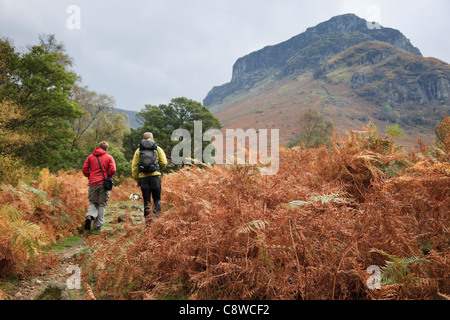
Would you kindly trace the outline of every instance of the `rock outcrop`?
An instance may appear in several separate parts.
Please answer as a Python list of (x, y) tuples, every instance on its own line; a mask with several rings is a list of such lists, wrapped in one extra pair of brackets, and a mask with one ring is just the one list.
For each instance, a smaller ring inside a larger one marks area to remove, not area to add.
[[(434, 58), (425, 58), (406, 52), (386, 43), (377, 41), (362, 43), (353, 47), (338, 55), (320, 67), (314, 74), (316, 79), (321, 78), (333, 83), (341, 81), (348, 81), (355, 94), (378, 103), (387, 102), (393, 105), (400, 105), (409, 103), (422, 106), (432, 102), (443, 103), (449, 103), (450, 85), (450, 65)], [(333, 76), (333, 73), (340, 73), (340, 77)]]
[(413, 46), (410, 42), (400, 31), (389, 28), (369, 28), (366, 20), (360, 18), (353, 14), (348, 14), (335, 17), (312, 28), (308, 28), (305, 32), (277, 45), (269, 46), (238, 59), (233, 67), (232, 81), (227, 84), (213, 88), (202, 103), (214, 111), (216, 106), (221, 104), (231, 95), (248, 91), (258, 83), (265, 81), (270, 77), (274, 77), (279, 80), (291, 76), (297, 75), (308, 70), (313, 70), (326, 62), (332, 57), (359, 43), (376, 40), (388, 43), (404, 51), (421, 56), (420, 50)]
[(277, 128), (280, 132), (281, 143), (287, 145), (292, 142), (298, 131), (297, 119), (309, 108), (314, 108), (335, 124), (336, 130), (340, 133), (350, 130), (357, 130), (371, 122), (375, 123), (382, 130), (393, 124), (398, 124), (407, 135), (423, 137), (434, 132), (435, 127), (443, 121), (443, 114), (450, 114), (450, 65), (435, 58), (424, 58), (421, 53), (400, 31), (385, 27), (374, 28), (365, 20), (351, 14), (332, 18), (280, 44), (263, 48), (237, 60), (233, 67), (232, 80), (227, 84), (213, 88), (203, 102), (219, 119), (225, 128)]

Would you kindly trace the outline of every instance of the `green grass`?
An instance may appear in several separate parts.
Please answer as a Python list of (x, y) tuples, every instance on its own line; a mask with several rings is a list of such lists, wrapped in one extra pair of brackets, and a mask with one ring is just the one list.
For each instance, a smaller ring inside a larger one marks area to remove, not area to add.
[(62, 240), (55, 243), (50, 244), (48, 248), (43, 249), (44, 254), (45, 253), (55, 253), (60, 252), (67, 248), (69, 248), (75, 245), (81, 241), (81, 237), (77, 234), (70, 237), (62, 239)]
[(0, 283), (0, 290), (7, 292), (13, 289), (14, 289), (15, 285), (19, 280), (20, 279), (16, 276), (7, 275), (3, 281), (4, 282)]

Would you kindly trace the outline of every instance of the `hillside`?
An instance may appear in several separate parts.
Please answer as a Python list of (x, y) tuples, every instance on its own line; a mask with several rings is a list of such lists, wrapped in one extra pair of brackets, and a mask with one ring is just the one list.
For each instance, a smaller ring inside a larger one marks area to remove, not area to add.
[(383, 107), (382, 111), (374, 115), (379, 120), (399, 123), (407, 127), (434, 127), (442, 118), (442, 111), (448, 111), (449, 91), (450, 65), (434, 58), (423, 58), (416, 55), (404, 52), (388, 44), (376, 41), (374, 42), (366, 42), (355, 46), (331, 59), (318, 70), (314, 75), (316, 79), (321, 79), (332, 85), (343, 83), (348, 84), (356, 95)]
[(422, 57), (419, 49), (415, 48), (401, 32), (390, 28), (369, 29), (365, 20), (351, 14), (336, 17), (282, 43), (264, 48), (239, 59), (235, 63), (231, 82), (212, 89), (203, 102), (218, 117), (225, 128), (279, 128), (282, 143), (286, 144), (297, 135), (296, 121), (307, 108), (314, 107), (323, 113), (327, 120), (333, 121), (338, 131), (357, 129), (371, 121), (383, 129), (393, 123), (399, 123), (404, 132), (414, 137), (428, 134), (443, 119), (442, 112), (449, 112), (450, 72), (449, 65), (436, 59)]
[(138, 112), (134, 111), (126, 110), (118, 108), (114, 108), (117, 113), (124, 113), (128, 115), (129, 123), (130, 128), (136, 129), (140, 126), (136, 119), (136, 116)]

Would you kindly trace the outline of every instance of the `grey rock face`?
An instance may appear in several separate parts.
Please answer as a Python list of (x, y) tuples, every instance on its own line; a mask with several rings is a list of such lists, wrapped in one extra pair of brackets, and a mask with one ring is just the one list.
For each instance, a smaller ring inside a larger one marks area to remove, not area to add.
[[(421, 56), (420, 50), (413, 46), (410, 42), (400, 31), (388, 28), (372, 29), (368, 27), (367, 21), (352, 14), (348, 14), (335, 17), (312, 28), (308, 28), (305, 32), (277, 45), (269, 46), (238, 59), (234, 65), (232, 79), (229, 83), (213, 88), (202, 103), (210, 108), (220, 104), (230, 95), (250, 89), (258, 83), (270, 77), (282, 78), (296, 75), (308, 70), (314, 70), (329, 59), (353, 46), (363, 42), (376, 40), (391, 44), (400, 49)], [(381, 59), (384, 57), (373, 57), (373, 59)]]

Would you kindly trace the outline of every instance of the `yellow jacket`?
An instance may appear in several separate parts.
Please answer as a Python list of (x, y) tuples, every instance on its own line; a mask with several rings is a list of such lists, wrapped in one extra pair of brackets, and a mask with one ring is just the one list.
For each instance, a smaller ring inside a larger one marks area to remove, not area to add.
[[(152, 173), (139, 173), (138, 166), (140, 158), (139, 152), (140, 153), (139, 147), (135, 152), (132, 163), (132, 176), (137, 182), (141, 178), (147, 177), (150, 176), (156, 176), (161, 175), (161, 173), (157, 171)], [(166, 168), (167, 164), (167, 160), (166, 155), (162, 148), (161, 149), (158, 145), (157, 150), (157, 159), (160, 170), (162, 170)], [(153, 139), (149, 139), (147, 140), (152, 140), (153, 142)]]

